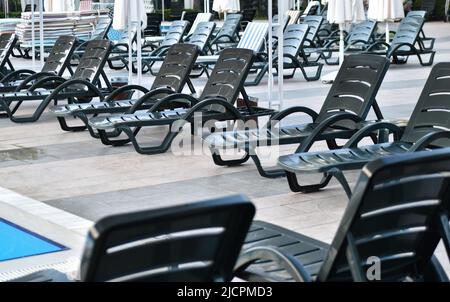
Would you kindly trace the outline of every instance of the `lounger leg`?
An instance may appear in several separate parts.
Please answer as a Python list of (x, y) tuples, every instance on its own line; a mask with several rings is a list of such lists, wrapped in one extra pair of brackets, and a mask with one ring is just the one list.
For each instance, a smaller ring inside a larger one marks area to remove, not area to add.
[(309, 185), (304, 185), (304, 186), (299, 184), (296, 174), (291, 172), (285, 171), (286, 174), (289, 186), (291, 190), (291, 191), (295, 192), (310, 193), (318, 191), (323, 188), (327, 186), (332, 177), (333, 176), (325, 173), (322, 179), (319, 184)]
[[(113, 146), (117, 147), (125, 145), (131, 142), (131, 140), (129, 139), (123, 139), (111, 140), (111, 138), (117, 137), (122, 133), (122, 129), (115, 129), (115, 130), (111, 132), (107, 132), (104, 130), (98, 129), (98, 135), (104, 145)], [(131, 136), (127, 134), (128, 138), (134, 137), (137, 135), (142, 128), (141, 127), (137, 127), (132, 132), (132, 136)], [(90, 134), (95, 138), (96, 137), (91, 134), (97, 135), (94, 133)]]
[(266, 170), (263, 168), (261, 163), (257, 155), (253, 152), (254, 155), (250, 155), (250, 156), (254, 162), (260, 175), (263, 177), (268, 178), (278, 178), (286, 176), (286, 175), (285, 171), (280, 169)]
[(430, 55), (430, 57), (428, 61), (424, 62), (421, 55), (418, 53), (417, 52), (417, 56), (421, 65), (424, 66), (431, 66), (433, 64), (434, 60), (435, 52), (431, 52)]
[[(320, 63), (316, 66), (313, 65), (309, 66), (305, 66), (299, 65), (299, 67), (301, 70), (304, 77), (307, 81), (316, 81), (320, 79), (321, 73), (323, 68), (323, 64)], [(316, 73), (312, 76), (307, 76), (309, 75), (305, 72), (307, 71), (304, 69), (310, 67), (317, 67)]]
[(242, 164), (248, 161), (250, 157), (248, 153), (246, 152), (244, 156), (241, 159), (225, 160), (221, 157), (219, 150), (214, 148), (210, 148), (212, 156), (214, 163), (218, 166), (229, 166), (229, 167), (233, 166), (237, 166)]
[(175, 138), (180, 132), (176, 132), (170, 131), (166, 136), (162, 143), (158, 146), (150, 147), (141, 147), (137, 141), (136, 138), (136, 130), (133, 131), (130, 127), (120, 127), (119, 131), (120, 130), (123, 131), (129, 138), (135, 149), (139, 154), (145, 154), (147, 155), (164, 153), (168, 151), (171, 146), (172, 142)]
[(352, 194), (352, 192), (348, 183), (348, 182), (345, 177), (341, 170), (337, 169), (333, 169), (328, 172), (328, 173), (336, 178), (342, 186), (349, 199), (351, 198)]
[(74, 132), (82, 131), (86, 130), (87, 127), (85, 126), (69, 126), (66, 121), (66, 118), (64, 117), (58, 116), (57, 119), (59, 123), (61, 128), (63, 131)]
[(260, 69), (260, 70), (257, 74), (254, 80), (252, 81), (246, 81), (244, 85), (247, 86), (255, 86), (259, 85), (261, 81), (268, 69), (268, 65), (265, 65), (264, 67)]

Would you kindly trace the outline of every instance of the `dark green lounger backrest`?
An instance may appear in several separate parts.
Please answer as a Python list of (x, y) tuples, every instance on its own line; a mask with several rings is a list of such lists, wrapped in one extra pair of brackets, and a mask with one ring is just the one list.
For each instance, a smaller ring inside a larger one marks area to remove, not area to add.
[[(283, 36), (283, 53), (292, 56), (296, 58), (301, 50), (302, 45), (303, 47), (304, 42), (307, 37), (309, 30), (308, 25), (304, 24), (292, 24), (287, 26)], [(290, 59), (284, 59), (289, 60)]]
[(309, 26), (309, 32), (307, 38), (310, 42), (315, 42), (318, 32), (321, 27), (324, 20), (325, 19), (321, 16), (319, 16), (309, 15), (305, 17), (301, 23), (306, 24)]
[[(232, 49), (224, 49), (221, 53), (209, 78), (199, 99), (201, 101), (210, 98), (219, 98), (231, 104), (234, 104), (243, 87), (245, 80), (253, 63), (254, 58), (254, 54), (253, 50), (238, 48)], [(224, 109), (217, 105), (212, 105), (210, 110), (222, 111)]]
[[(404, 18), (401, 22), (395, 35), (391, 43), (391, 50), (397, 45), (404, 43), (407, 43), (413, 45), (415, 44), (424, 25), (425, 19), (420, 17), (416, 17), (412, 18)], [(410, 51), (410, 47), (406, 46), (402, 46), (399, 50)]]
[[(376, 278), (376, 266), (367, 274), (368, 268), (378, 262), (380, 281), (396, 281), (421, 280), (424, 275), (428, 281), (439, 273), (433, 265), (432, 256), (445, 231), (447, 232), (447, 240), (450, 240), (450, 232), (448, 218), (450, 207), (450, 149), (433, 150), (380, 159), (370, 163), (364, 167), (349, 204), (344, 214), (327, 256), (318, 275), (318, 281), (346, 281), (358, 279), (366, 280), (368, 274), (370, 279)], [(448, 253), (450, 249), (449, 242), (444, 240)]]
[(164, 47), (166, 46), (170, 46), (172, 45), (180, 42), (188, 27), (189, 23), (190, 22), (186, 21), (179, 20), (177, 21), (173, 21), (169, 31), (166, 34), (163, 41), (161, 42), (160, 46)]
[[(387, 71), (390, 65), (388, 59), (381, 56), (365, 54), (347, 55), (344, 61), (320, 111), (316, 122), (320, 123), (331, 115), (341, 112), (353, 113), (363, 119), (367, 117), (369, 111), (375, 100), (376, 95)], [(343, 121), (342, 125), (351, 126)]]
[(369, 20), (353, 25), (352, 29), (348, 37), (347, 38), (347, 43), (350, 44), (353, 42), (359, 41), (368, 43), (371, 39), (372, 38), (378, 22)]
[(15, 34), (11, 33), (5, 33), (0, 35), (0, 71), (4, 68), (7, 63), (15, 45), (17, 41), (17, 38)]
[(55, 43), (49, 55), (48, 56), (42, 69), (42, 72), (53, 72), (58, 75), (62, 76), (67, 66), (70, 62), (77, 40), (74, 36), (60, 36)]
[(208, 49), (209, 41), (216, 26), (214, 22), (200, 22), (193, 33), (189, 38), (188, 42), (187, 43), (196, 45), (201, 53), (205, 53)]
[(216, 36), (217, 37), (218, 37), (218, 41), (229, 42), (230, 42), (229, 38), (225, 38), (221, 39), (219, 37), (224, 36), (235, 38), (240, 27), (240, 23), (241, 23), (243, 17), (242, 14), (229, 14), (226, 19), (223, 25)]
[[(86, 80), (96, 85), (99, 78), (110, 53), (112, 45), (110, 41), (106, 40), (91, 40), (88, 44), (71, 79), (79, 79)], [(70, 88), (76, 87), (74, 85)], [(81, 87), (85, 88), (85, 86), (79, 86)]]
[(82, 281), (133, 281), (196, 282), (230, 281), (233, 276), (233, 269), (255, 212), (254, 205), (242, 196), (231, 196), (231, 197), (154, 210), (150, 210), (113, 216), (105, 218), (96, 223), (89, 231), (80, 270)]
[(163, 63), (152, 85), (151, 90), (159, 88), (169, 88), (177, 92), (181, 92), (189, 77), (189, 75), (194, 65), (199, 53), (198, 49), (196, 45), (188, 44), (176, 44), (171, 46), (167, 53)]
[[(434, 66), (423, 89), (418, 102), (412, 114), (401, 140), (407, 142), (414, 143), (426, 134), (443, 130), (450, 131), (450, 63), (439, 63)], [(449, 146), (448, 139), (443, 139), (432, 143), (436, 146)]]

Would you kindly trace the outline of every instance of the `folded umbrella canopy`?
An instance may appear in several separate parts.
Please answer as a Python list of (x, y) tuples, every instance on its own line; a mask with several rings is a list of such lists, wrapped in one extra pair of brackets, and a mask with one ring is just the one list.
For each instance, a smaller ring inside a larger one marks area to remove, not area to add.
[(404, 13), (403, 4), (403, 0), (369, 0), (368, 18), (380, 22), (385, 22), (386, 26), (386, 43), (390, 42), (389, 35), (390, 37), (389, 26), (389, 22), (404, 18), (405, 17)]
[(236, 12), (240, 11), (240, 4), (239, 0), (214, 0), (212, 9), (217, 12), (222, 13), (229, 13)]
[(46, 12), (57, 12), (74, 11), (75, 9), (74, 0), (45, 0), (44, 3), (44, 7)]
[[(339, 25), (340, 34), (339, 55), (339, 64), (341, 65), (344, 59), (344, 31), (347, 24), (360, 22), (366, 20), (366, 16), (365, 14), (363, 0), (328, 0), (328, 7), (327, 20), (331, 23)], [(322, 79), (323, 82), (332, 82), (336, 76), (337, 72), (324, 76)], [(378, 1), (384, 1), (382, 0), (375, 0)]]

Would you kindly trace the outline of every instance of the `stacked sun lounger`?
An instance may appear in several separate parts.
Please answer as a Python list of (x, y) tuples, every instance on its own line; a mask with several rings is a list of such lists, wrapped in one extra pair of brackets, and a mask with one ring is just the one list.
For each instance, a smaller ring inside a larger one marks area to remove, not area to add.
[[(84, 11), (80, 12), (75, 12), (50, 13), (44, 12), (43, 17), (44, 39), (45, 43), (50, 43), (55, 42), (58, 37), (62, 35), (75, 35), (81, 40), (88, 40), (91, 36), (95, 26), (99, 22), (99, 18), (107, 18), (108, 16), (107, 11)], [(16, 31), (20, 43), (25, 44), (25, 45), (32, 42), (32, 12), (26, 12), (22, 14), (21, 22), (17, 24)], [(39, 13), (35, 13), (35, 22), (34, 26), (35, 34), (35, 39), (39, 39)]]
[(6, 19), (0, 19), (0, 34), (5, 33), (11, 33), (15, 32), (16, 25), (21, 22), (21, 19), (17, 18), (12, 19), (10, 18)]

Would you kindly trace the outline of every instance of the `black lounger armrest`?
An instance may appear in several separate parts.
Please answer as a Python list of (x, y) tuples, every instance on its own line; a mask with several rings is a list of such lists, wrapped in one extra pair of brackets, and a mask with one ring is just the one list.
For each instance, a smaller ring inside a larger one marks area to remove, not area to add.
[(36, 73), (35, 71), (26, 69), (22, 69), (20, 70), (16, 70), (10, 73), (0, 80), (0, 83), (4, 83), (2, 84), (8, 83), (12, 81), (18, 80), (21, 76), (26, 75), (31, 75)]
[(165, 55), (168, 52), (169, 48), (173, 45), (163, 45), (165, 46), (161, 46), (157, 48), (157, 49), (153, 51), (152, 56), (156, 56), (161, 57)]
[(315, 121), (318, 116), (318, 113), (317, 113), (313, 110), (307, 107), (301, 106), (295, 106), (286, 109), (277, 113), (272, 116), (271, 117), (266, 125), (268, 129), (277, 124), (282, 120), (288, 116), (297, 113), (304, 113), (310, 116), (311, 117), (313, 122)]
[(138, 85), (126, 85), (116, 89), (110, 94), (106, 97), (104, 101), (106, 102), (110, 102), (114, 101), (117, 96), (125, 92), (134, 90), (138, 90), (144, 93), (148, 93), (149, 91), (148, 89), (142, 86)]
[(168, 88), (159, 88), (149, 91), (143, 96), (136, 101), (133, 105), (127, 112), (128, 114), (135, 113), (143, 104), (157, 95), (164, 94), (170, 95), (175, 93), (176, 92), (172, 89), (167, 87)]
[(368, 46), (367, 51), (371, 51), (376, 47), (381, 46), (385, 46), (387, 50), (390, 49), (390, 45), (384, 41), (378, 41)]
[(322, 121), (305, 140), (304, 140), (296, 151), (296, 153), (307, 152), (316, 141), (317, 139), (326, 129), (340, 121), (348, 120), (352, 121), (356, 124), (362, 121), (361, 117), (352, 113), (338, 113), (331, 116)]
[[(238, 259), (234, 269), (234, 275), (238, 277), (252, 264), (258, 261), (265, 260), (269, 260), (275, 262), (275, 265), (284, 269), (289, 273), (296, 282), (311, 282), (312, 278), (301, 263), (294, 257), (286, 253), (274, 246), (260, 246), (256, 247), (253, 247), (243, 251)], [(275, 280), (269, 276), (259, 275), (254, 277), (267, 281), (282, 281), (280, 280)]]
[(193, 106), (185, 113), (184, 117), (186, 120), (194, 116), (195, 112), (208, 107), (212, 105), (216, 105), (224, 107), (225, 111), (233, 115), (235, 120), (239, 120), (243, 121), (244, 119), (242, 115), (237, 109), (236, 107), (235, 107), (224, 98), (219, 96), (215, 96), (217, 97), (210, 97), (203, 100), (199, 102)]
[(57, 100), (57, 98), (60, 93), (64, 93), (64, 89), (68, 88), (73, 85), (83, 85), (87, 87), (89, 91), (93, 92), (97, 97), (99, 97), (100, 101), (104, 101), (104, 97), (103, 95), (95, 85), (90, 82), (86, 80), (78, 79), (74, 79), (72, 80), (68, 80), (62, 84), (57, 87), (46, 99), (51, 101), (53, 99)]
[(186, 101), (187, 104), (191, 107), (200, 102), (199, 101), (199, 100), (192, 96), (187, 94), (181, 93), (176, 93), (168, 96), (156, 102), (149, 110), (149, 112), (155, 112), (159, 111), (163, 108), (168, 108), (175, 101), (179, 103), (181, 99), (181, 101)]
[[(114, 44), (111, 49), (111, 53), (114, 53), (114, 50), (119, 48), (121, 47), (125, 47), (126, 51), (128, 51), (129, 45), (126, 43), (117, 43), (119, 44)], [(124, 50), (118, 50), (121, 52)]]
[(390, 130), (394, 135), (394, 140), (399, 140), (401, 135), (402, 135), (403, 131), (401, 128), (394, 124), (386, 122), (378, 122), (376, 123), (367, 125), (362, 128), (355, 133), (344, 146), (343, 148), (352, 148), (357, 146), (357, 145), (361, 140), (369, 135), (375, 131), (380, 130)]
[[(53, 76), (44, 77), (44, 78), (39, 80), (32, 85), (28, 90), (31, 91), (33, 91), (39, 88), (43, 88), (50, 83), (59, 83), (61, 84), (66, 82), (68, 80), (64, 78), (56, 75), (51, 75)], [(18, 91), (21, 86), (20, 85), (17, 89), (17, 91)]]
[(442, 130), (437, 132), (429, 133), (418, 140), (409, 150), (409, 152), (412, 152), (421, 151), (425, 149), (433, 143), (434, 141), (445, 138), (450, 139), (450, 131), (446, 131)]
[(368, 44), (367, 41), (363, 40), (355, 40), (353, 41), (346, 46), (346, 50), (353, 46), (356, 46), (357, 44), (361, 44), (361, 46), (366, 48)]
[(417, 52), (417, 51), (416, 47), (412, 44), (408, 43), (402, 43), (398, 44), (394, 44), (396, 45), (390, 49), (389, 50), (387, 53), (388, 57), (392, 56), (394, 53), (402, 47), (406, 46), (410, 48), (411, 51)]
[[(29, 84), (35, 80), (37, 80), (40, 78), (46, 79), (44, 78), (49, 77), (57, 76), (55, 73), (51, 72), (39, 72), (31, 75), (26, 78), (17, 86), (16, 91), (19, 91), (26, 88)], [(62, 81), (60, 80), (62, 79), (58, 79), (58, 82)]]
[[(231, 43), (235, 42), (235, 40), (232, 36), (225, 34), (221, 34), (220, 36), (216, 36), (210, 43), (211, 45), (224, 43)], [(228, 42), (226, 41), (217, 41), (224, 38), (228, 38), (229, 40)]]

